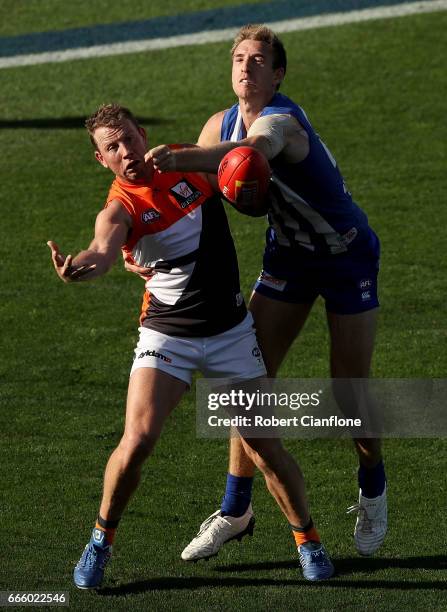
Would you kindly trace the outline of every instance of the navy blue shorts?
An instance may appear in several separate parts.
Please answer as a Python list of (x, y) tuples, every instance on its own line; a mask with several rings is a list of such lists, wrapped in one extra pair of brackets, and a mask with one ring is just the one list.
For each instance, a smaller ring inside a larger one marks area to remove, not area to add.
[(379, 268), (380, 244), (376, 234), (371, 247), (361, 252), (325, 256), (299, 255), (292, 249), (267, 246), (263, 257), (263, 268), (254, 288), (256, 292), (270, 298), (290, 303), (312, 303), (320, 294), (325, 301), (326, 310), (335, 314), (356, 314), (379, 307), (377, 280)]

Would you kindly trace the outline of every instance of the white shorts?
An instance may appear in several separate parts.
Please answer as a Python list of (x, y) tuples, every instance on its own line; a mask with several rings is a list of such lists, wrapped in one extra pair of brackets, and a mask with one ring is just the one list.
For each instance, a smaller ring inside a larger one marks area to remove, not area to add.
[(143, 367), (150, 367), (159, 369), (191, 385), (192, 377), (195, 370), (199, 370), (208, 378), (231, 378), (237, 380), (248, 380), (266, 375), (266, 370), (256, 337), (252, 315), (248, 312), (246, 317), (240, 324), (221, 334), (209, 337), (189, 338), (171, 336), (143, 327), (139, 328), (140, 335), (135, 351), (135, 357), (131, 370), (131, 374), (137, 369)]

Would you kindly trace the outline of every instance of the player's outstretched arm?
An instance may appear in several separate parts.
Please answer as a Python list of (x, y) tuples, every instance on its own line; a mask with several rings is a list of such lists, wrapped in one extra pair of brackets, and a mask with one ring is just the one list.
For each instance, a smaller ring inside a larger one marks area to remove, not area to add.
[(295, 118), (289, 115), (270, 115), (259, 117), (252, 125), (247, 133), (247, 137), (236, 142), (215, 142), (220, 136), (220, 127), (222, 120), (222, 113), (212, 117), (204, 127), (199, 139), (199, 147), (192, 149), (169, 150), (164, 144), (149, 151), (149, 155), (155, 168), (161, 172), (178, 171), (217, 173), (218, 166), (223, 157), (232, 149), (241, 146), (250, 146), (256, 148), (269, 160), (283, 152), (290, 162), (299, 162), (307, 156), (309, 148), (307, 135), (305, 131)]
[(93, 279), (106, 273), (115, 261), (131, 227), (131, 218), (118, 201), (112, 201), (109, 206), (98, 214), (95, 225), (95, 235), (87, 250), (82, 251), (74, 258), (70, 255), (65, 257), (60, 251), (56, 243), (48, 241), (54, 268), (60, 279), (66, 283)]
[(51, 251), (51, 256), (54, 268), (59, 278), (65, 282), (69, 282), (77, 280), (80, 280), (95, 269), (96, 265), (94, 264), (89, 266), (85, 265), (79, 266), (73, 266), (73, 260), (71, 255), (64, 256), (55, 242), (50, 240), (47, 244)]

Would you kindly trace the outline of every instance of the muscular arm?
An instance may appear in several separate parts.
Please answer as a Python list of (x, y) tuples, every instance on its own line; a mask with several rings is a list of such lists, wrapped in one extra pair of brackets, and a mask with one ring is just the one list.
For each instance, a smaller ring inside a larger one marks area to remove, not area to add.
[(279, 114), (275, 115), (268, 115), (258, 118), (252, 125), (248, 131), (246, 140), (255, 139), (260, 139), (263, 154), (270, 160), (282, 153), (286, 161), (293, 163), (297, 163), (303, 160), (307, 155), (309, 151), (308, 137), (307, 133), (298, 121), (290, 115), (284, 114)]
[(202, 129), (201, 133), (199, 136), (197, 144), (200, 147), (209, 147), (220, 143), (221, 139), (221, 129), (222, 123), (224, 116), (227, 111), (225, 110), (217, 113), (212, 116), (206, 123)]
[(163, 171), (179, 170), (184, 171), (198, 171), (216, 173), (221, 160), (228, 151), (239, 146), (251, 146), (259, 150), (270, 160), (282, 152), (286, 161), (296, 163), (303, 160), (307, 155), (309, 150), (308, 137), (306, 132), (295, 118), (290, 115), (269, 115), (260, 117), (254, 121), (247, 134), (246, 138), (236, 142), (220, 142), (220, 132), (224, 111), (213, 116), (204, 127), (198, 141), (199, 147), (192, 149), (181, 149), (173, 152), (166, 157), (161, 147), (154, 151), (154, 166)]
[(108, 271), (115, 261), (131, 227), (131, 217), (117, 200), (113, 200), (108, 207), (101, 211), (96, 218), (94, 238), (87, 249), (80, 252), (74, 259), (69, 255), (65, 258), (60, 252), (56, 244), (52, 240), (48, 242), (52, 255), (53, 264), (58, 275), (64, 282), (72, 282), (78, 280), (89, 280), (102, 275)]

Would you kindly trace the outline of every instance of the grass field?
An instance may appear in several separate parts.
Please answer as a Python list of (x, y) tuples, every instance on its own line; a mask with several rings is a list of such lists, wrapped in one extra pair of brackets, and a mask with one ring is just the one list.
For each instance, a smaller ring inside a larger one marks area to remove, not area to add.
[[(148, 129), (151, 143), (194, 141), (208, 115), (233, 103), (229, 74), (228, 43), (0, 71), (0, 118), (3, 167), (0, 194), (2, 225), (0, 281), (1, 291), (0, 440), (1, 511), (0, 590), (69, 590), (72, 610), (375, 610), (446, 610), (445, 456), (445, 439), (385, 441), (390, 500), (390, 534), (376, 558), (363, 560), (355, 554), (352, 540), (353, 518), (344, 511), (356, 498), (356, 462), (348, 441), (286, 442), (306, 474), (313, 515), (337, 568), (337, 576), (326, 584), (310, 585), (301, 580), (289, 530), (258, 476), (255, 485), (256, 530), (252, 540), (229, 544), (214, 561), (190, 566), (180, 561), (180, 553), (203, 519), (219, 506), (226, 473), (226, 442), (196, 439), (194, 390), (181, 403), (145, 470), (143, 483), (121, 524), (105, 587), (99, 594), (79, 592), (72, 586), (71, 573), (89, 534), (99, 501), (104, 464), (121, 434), (128, 373), (135, 339), (143, 282), (117, 265), (107, 277), (91, 284), (63, 286), (53, 272), (46, 241), (54, 238), (65, 252), (75, 252), (89, 243), (96, 214), (102, 205), (111, 178), (94, 160), (81, 120), (103, 102), (114, 100), (130, 106)], [(283, 90), (302, 105), (336, 157), (356, 200), (361, 204), (382, 241), (381, 297), (382, 311), (372, 375), (379, 378), (444, 378), (447, 370), (445, 173), (447, 132), (445, 117), (446, 73), (441, 48), (447, 26), (446, 12), (282, 35), (291, 62)], [(281, 370), (282, 377), (327, 377), (328, 352), (323, 304), (318, 303), (304, 331)], [(80, 3), (82, 20), (63, 19), (53, 9), (58, 2), (1, 3), (15, 7), (11, 24), (2, 28), (3, 35), (106, 22), (103, 3)], [(242, 283), (246, 296), (259, 271), (265, 221), (248, 219), (228, 211), (241, 263)], [(109, 20), (128, 20), (175, 12), (176, 2), (151, 2), (149, 11), (136, 14), (128, 1)], [(185, 11), (212, 5), (197, 0), (185, 3)], [(33, 19), (39, 4), (46, 23)]]
[(4, 18), (0, 25), (0, 36), (11, 36), (33, 32), (50, 31), (56, 29), (93, 26), (97, 24), (107, 24), (125, 21), (143, 20), (152, 18), (218, 8), (228, 5), (237, 6), (244, 4), (261, 4), (268, 0), (180, 0), (152, 0), (148, 2), (144, 0), (95, 0), (94, 5), (88, 0), (78, 0), (72, 3), (61, 0), (2, 0), (0, 9)]

